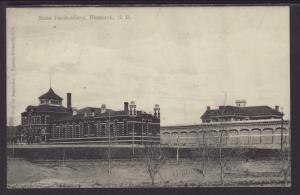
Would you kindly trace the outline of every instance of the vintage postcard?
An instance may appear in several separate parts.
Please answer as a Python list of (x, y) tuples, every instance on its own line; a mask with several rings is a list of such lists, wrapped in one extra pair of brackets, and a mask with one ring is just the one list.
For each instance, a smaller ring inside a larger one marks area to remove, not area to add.
[(291, 133), (290, 120), (290, 26), (288, 6), (216, 6), (80, 7), (64, 7), (6, 8), (7, 28), (7, 183), (8, 188), (84, 188), (213, 187), (240, 187), (291, 186), (290, 145)]

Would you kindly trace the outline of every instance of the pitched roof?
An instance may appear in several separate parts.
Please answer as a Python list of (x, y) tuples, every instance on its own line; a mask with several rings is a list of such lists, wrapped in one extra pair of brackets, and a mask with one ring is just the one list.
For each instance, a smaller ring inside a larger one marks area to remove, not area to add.
[[(124, 116), (126, 115), (124, 111), (124, 110), (115, 111), (115, 110), (110, 109), (106, 109), (106, 111), (105, 113), (101, 113), (101, 108), (95, 107), (87, 107), (80, 109), (77, 111), (77, 115), (62, 116), (60, 117), (55, 118), (54, 121), (67, 121), (78, 120), (82, 119), (93, 118), (91, 115), (92, 111), (96, 112), (94, 117), (105, 117), (112, 116), (110, 117), (119, 116)], [(148, 114), (142, 111), (137, 111), (137, 116)], [(87, 116), (84, 116), (85, 113), (87, 113)]]
[(83, 108), (78, 110), (77, 112), (78, 114), (82, 114), (86, 113), (91, 114), (93, 110), (95, 112), (95, 116), (99, 115), (103, 115), (103, 114), (107, 113), (107, 116), (110, 111), (110, 114), (114, 114), (114, 112), (117, 112), (111, 109), (107, 109), (106, 107), (106, 112), (102, 114), (101, 112), (101, 108), (97, 107), (85, 107)]
[(113, 116), (121, 115), (125, 115), (125, 112), (123, 110), (117, 111), (110, 109), (106, 108), (106, 111), (103, 113), (101, 113), (101, 108), (95, 107), (87, 107), (80, 109), (76, 112), (79, 114), (85, 115), (83, 114), (86, 113), (89, 115), (94, 111), (96, 117)]
[[(81, 109), (80, 108), (77, 112), (77, 115), (73, 115), (65, 116), (58, 117), (53, 120), (58, 121), (67, 121), (78, 120), (82, 119), (93, 118), (91, 114), (93, 109), (94, 109), (95, 115), (94, 117), (106, 117), (110, 116), (112, 117), (116, 116), (125, 115), (124, 111), (115, 111), (107, 108), (105, 113), (101, 113), (101, 109), (100, 108), (86, 107)], [(87, 113), (87, 116), (85, 116), (85, 113)]]
[(208, 110), (200, 117), (203, 118), (208, 118), (208, 117), (232, 115), (252, 116), (271, 115), (276, 115), (281, 116), (282, 114), (282, 113), (268, 106), (256, 106), (246, 107), (226, 106), (220, 106), (219, 109), (216, 109)]
[(60, 100), (64, 100), (54, 92), (52, 88), (50, 88), (47, 93), (44, 94), (39, 97), (39, 99), (49, 99)]
[(247, 107), (243, 108), (245, 112), (250, 114), (251, 115), (281, 115), (282, 113), (268, 106), (253, 106), (251, 107)]
[(32, 110), (32, 111), (37, 112), (47, 112), (64, 113), (69, 113), (69, 111), (66, 107), (62, 106), (58, 106), (46, 105), (30, 106), (32, 105), (28, 106), (27, 105), (26, 111), (28, 112)]

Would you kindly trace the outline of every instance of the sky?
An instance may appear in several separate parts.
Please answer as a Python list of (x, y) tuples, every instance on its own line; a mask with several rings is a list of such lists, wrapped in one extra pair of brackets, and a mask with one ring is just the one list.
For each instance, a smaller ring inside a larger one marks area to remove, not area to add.
[(7, 10), (7, 106), (8, 124), (20, 125), (20, 114), (29, 105), (39, 105), (38, 97), (49, 90), (50, 84), (50, 71), (52, 76), (51, 85), (54, 91), (64, 99), (63, 104), (66, 105), (66, 92), (72, 92), (72, 106), (79, 109), (88, 106), (100, 107), (103, 103), (110, 109), (122, 110), (124, 101), (136, 101), (137, 109), (153, 113), (154, 104), (159, 104), (161, 109), (161, 125), (197, 124), (201, 123), (200, 117), (209, 105), (213, 109), (221, 105), (235, 105), (236, 99), (245, 99), (248, 106), (267, 105), (271, 107), (278, 105), (282, 108), (286, 118), (290, 119), (289, 8), (284, 6), (242, 7), (228, 7), (130, 7), (66, 8), (11, 8)]

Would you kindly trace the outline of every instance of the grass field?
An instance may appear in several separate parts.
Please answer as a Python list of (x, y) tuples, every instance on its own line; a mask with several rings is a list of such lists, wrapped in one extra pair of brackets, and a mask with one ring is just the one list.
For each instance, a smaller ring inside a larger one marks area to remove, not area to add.
[[(186, 187), (209, 186), (220, 186), (220, 172), (218, 162), (212, 160), (206, 163), (206, 167), (207, 173), (205, 177), (201, 174), (202, 165), (201, 160), (189, 159), (180, 159), (179, 164), (176, 163), (176, 159), (170, 159), (160, 168), (160, 174), (156, 175), (154, 186), (150, 184), (152, 183), (146, 171), (144, 162), (140, 159), (126, 159), (118, 160), (114, 159), (111, 163), (111, 175), (108, 174), (108, 160), (89, 160), (85, 159), (79, 160), (37, 160), (31, 161), (19, 158), (9, 158), (7, 162), (7, 182), (8, 188), (56, 188), (60, 187), (65, 188), (79, 188), (90, 187), (95, 188), (112, 187)], [(284, 180), (280, 173), (280, 160), (270, 159), (250, 160), (246, 164), (243, 159), (232, 159), (226, 168), (224, 180), (225, 180), (224, 186), (284, 186)], [(290, 184), (290, 174), (289, 176), (289, 186)]]

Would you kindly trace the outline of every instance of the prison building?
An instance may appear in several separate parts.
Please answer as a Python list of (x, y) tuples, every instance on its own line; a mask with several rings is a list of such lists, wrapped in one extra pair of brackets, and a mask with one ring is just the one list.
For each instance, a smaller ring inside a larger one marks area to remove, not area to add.
[(207, 106), (207, 109), (201, 117), (202, 122), (205, 123), (215, 122), (236, 121), (259, 120), (277, 119), (281, 119), (282, 115), (282, 114), (279, 110), (279, 106), (275, 106), (275, 108), (274, 109), (268, 106), (246, 106), (246, 100), (237, 100), (236, 102), (236, 106), (221, 106), (220, 105), (218, 109), (211, 109), (210, 106)]
[(290, 136), (290, 121), (286, 120), (283, 120), (283, 113), (279, 112), (279, 106), (275, 106), (274, 109), (268, 106), (256, 106), (246, 107), (246, 100), (236, 100), (236, 106), (221, 106), (217, 109), (211, 109), (208, 107), (201, 117), (202, 123), (195, 125), (162, 126), (160, 130), (161, 136), (161, 144), (168, 145), (172, 145), (201, 146), (205, 145), (210, 146), (216, 146), (220, 141), (220, 136), (222, 136), (222, 144), (231, 147), (238, 147), (243, 146), (269, 148), (279, 148), (282, 142), (289, 143)]
[[(134, 137), (136, 141), (150, 136), (159, 137), (160, 129), (160, 120), (157, 112), (153, 115), (145, 112), (136, 110), (136, 106), (134, 102), (131, 102), (128, 109), (128, 102), (124, 102), (124, 110), (114, 111), (116, 110), (108, 109), (104, 104), (100, 108), (94, 107), (88, 107), (78, 110), (73, 110), (72, 116), (67, 116), (54, 119), (51, 123), (51, 141), (72, 140), (71, 138), (90, 138), (101, 137), (110, 138), (116, 140), (130, 140)], [(99, 139), (104, 141), (108, 139)]]
[[(50, 131), (51, 121), (54, 118), (58, 118), (72, 115), (70, 108), (65, 108), (67, 107), (62, 106), (62, 98), (55, 93), (51, 87), (47, 92), (39, 97), (39, 105), (35, 106), (31, 105), (27, 106), (24, 112), (21, 113), (21, 127), (27, 138), (34, 142), (41, 141), (47, 141), (50, 135)], [(70, 96), (70, 94), (67, 95)]]
[(67, 107), (65, 107), (61, 104), (63, 99), (59, 96), (50, 88), (48, 92), (39, 97), (40, 103), (38, 106), (28, 106), (25, 112), (22, 113), (22, 128), (28, 135), (32, 135), (36, 140), (52, 142), (60, 142), (101, 141), (105, 142), (108, 138), (116, 141), (129, 140), (143, 140), (152, 137), (159, 137), (160, 133), (160, 109), (158, 104), (155, 104), (154, 109), (154, 114), (150, 114), (140, 110), (137, 110), (137, 107), (134, 101), (129, 102), (124, 102), (124, 106), (122, 110), (114, 110), (109, 108), (108, 109), (104, 103), (101, 107), (87, 107), (80, 109), (72, 108), (71, 99), (71, 93), (67, 93)]

